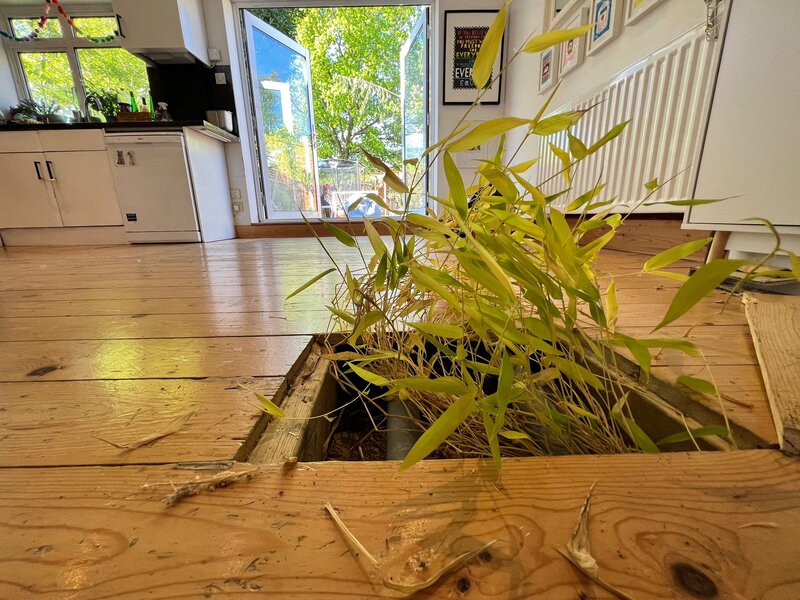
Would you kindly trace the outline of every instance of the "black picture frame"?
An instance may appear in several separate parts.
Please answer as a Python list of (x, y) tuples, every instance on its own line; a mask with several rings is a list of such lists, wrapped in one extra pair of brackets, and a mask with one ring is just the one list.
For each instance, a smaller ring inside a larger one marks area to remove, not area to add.
[[(459, 90), (451, 85), (456, 78), (454, 60), (455, 28), (479, 28), (488, 27), (494, 20), (499, 11), (494, 9), (477, 9), (473, 10), (444, 10), (443, 31), (442, 62), (442, 104), (446, 106), (471, 105), (477, 95), (477, 88), (464, 88)], [(492, 87), (492, 93), (496, 89), (496, 93), (487, 94), (488, 99), (482, 100), (478, 105), (485, 106), (500, 105), (502, 97), (502, 82), (503, 78), (502, 73), (498, 79)], [(505, 38), (504, 34), (501, 44), (498, 60), (496, 64), (502, 66), (504, 58)], [(470, 15), (476, 17), (470, 20)], [(465, 76), (459, 79), (465, 80)]]

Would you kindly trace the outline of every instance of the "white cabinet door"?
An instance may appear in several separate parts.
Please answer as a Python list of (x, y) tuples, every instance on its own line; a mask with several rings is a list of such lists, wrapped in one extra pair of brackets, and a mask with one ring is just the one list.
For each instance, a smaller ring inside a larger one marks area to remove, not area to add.
[(55, 191), (64, 226), (87, 226), (122, 225), (122, 220), (108, 157), (106, 151), (72, 151), (45, 153), (47, 165), (55, 180)]
[(51, 183), (48, 178), (45, 156), (41, 153), (11, 153), (0, 155), (0, 219), (0, 228), (59, 227), (63, 224)]

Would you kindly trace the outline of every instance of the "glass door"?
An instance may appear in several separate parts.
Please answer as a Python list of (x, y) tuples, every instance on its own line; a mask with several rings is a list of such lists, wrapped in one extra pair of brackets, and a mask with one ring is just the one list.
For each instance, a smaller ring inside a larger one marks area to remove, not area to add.
[(309, 51), (294, 41), (248, 12), (243, 11), (251, 85), (262, 181), (265, 197), (265, 216), (269, 219), (296, 219), (303, 215), (319, 217), (318, 182)]
[(428, 7), (422, 10), (419, 18), (401, 51), (401, 99), (402, 121), (402, 154), (404, 162), (404, 174), (407, 185), (415, 185), (409, 207), (412, 212), (424, 213), (426, 208), (427, 188), (427, 177), (420, 178), (419, 173), (424, 171), (425, 164), (414, 165), (411, 161), (420, 159), (428, 144), (428, 68), (429, 60), (428, 29)]

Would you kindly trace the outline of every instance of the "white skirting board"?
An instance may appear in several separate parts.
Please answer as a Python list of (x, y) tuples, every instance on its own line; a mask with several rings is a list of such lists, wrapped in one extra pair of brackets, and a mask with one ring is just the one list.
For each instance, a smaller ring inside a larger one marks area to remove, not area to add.
[(20, 246), (72, 246), (128, 244), (123, 226), (93, 226), (89, 227), (28, 228), (24, 229), (6, 229), (0, 230), (0, 236), (3, 245), (7, 247)]

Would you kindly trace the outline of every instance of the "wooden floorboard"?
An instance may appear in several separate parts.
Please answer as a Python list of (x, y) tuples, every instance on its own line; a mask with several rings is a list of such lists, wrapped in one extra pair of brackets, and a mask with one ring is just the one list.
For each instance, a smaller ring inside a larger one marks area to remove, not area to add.
[(259, 467), (254, 479), (191, 497), (169, 508), (160, 500), (183, 482), (211, 477), (215, 471), (153, 467), (6, 469), (0, 489), (0, 597), (18, 600), (65, 598), (126, 600), (229, 597), (257, 593), (270, 598), (396, 598), (400, 595), (371, 582), (323, 507), (329, 501), (352, 532), (380, 562), (385, 576), (410, 585), (427, 578), (456, 556), (497, 540), (488, 552), (461, 566), (417, 597), (574, 600), (614, 598), (578, 574), (557, 551), (568, 541), (589, 488), (595, 484), (588, 522), (591, 549), (605, 581), (634, 599), (659, 600), (703, 598), (788, 600), (800, 597), (796, 558), (800, 545), (800, 463), (775, 451), (721, 453), (509, 459), (499, 484), (489, 461), (430, 461), (396, 477), (396, 463), (314, 463), (287, 468), (281, 465)]

